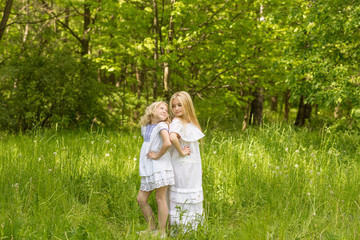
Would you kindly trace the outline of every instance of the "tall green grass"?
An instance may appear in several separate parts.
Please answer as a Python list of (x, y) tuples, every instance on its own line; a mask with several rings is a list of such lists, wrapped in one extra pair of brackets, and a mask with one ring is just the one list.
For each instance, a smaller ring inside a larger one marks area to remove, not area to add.
[[(204, 205), (206, 217), (205, 225), (195, 232), (182, 233), (168, 237), (174, 239), (355, 239), (360, 239), (360, 136), (356, 133), (332, 133), (326, 128), (316, 131), (305, 129), (296, 129), (287, 125), (273, 125), (255, 129), (249, 129), (245, 132), (235, 131), (205, 130), (206, 136), (201, 145), (203, 168)], [(100, 130), (91, 132), (77, 130), (73, 131), (38, 130), (29, 133), (12, 135), (3, 133), (0, 137), (0, 207), (0, 239), (138, 239), (137, 231), (143, 230), (147, 227), (136, 201), (140, 180), (138, 173), (138, 156), (142, 142), (139, 131), (124, 131), (120, 132)], [(152, 207), (156, 209), (154, 195), (150, 200)]]

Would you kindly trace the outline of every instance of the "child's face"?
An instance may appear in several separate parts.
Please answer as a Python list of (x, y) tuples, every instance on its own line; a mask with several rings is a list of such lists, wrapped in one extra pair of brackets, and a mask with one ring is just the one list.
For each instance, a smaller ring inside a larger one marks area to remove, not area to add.
[(182, 117), (184, 114), (184, 108), (182, 104), (178, 98), (177, 97), (173, 99), (171, 109), (172, 107), (172, 113), (177, 117)]
[(158, 121), (163, 121), (167, 119), (168, 117), (168, 109), (166, 105), (162, 103), (158, 105), (155, 111), (154, 118), (155, 119)]

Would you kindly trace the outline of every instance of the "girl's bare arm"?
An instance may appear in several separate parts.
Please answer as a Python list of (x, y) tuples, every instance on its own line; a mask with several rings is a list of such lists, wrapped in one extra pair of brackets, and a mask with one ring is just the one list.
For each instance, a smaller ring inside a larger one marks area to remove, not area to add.
[(166, 152), (170, 147), (171, 145), (171, 143), (168, 131), (165, 129), (164, 129), (160, 131), (160, 134), (163, 141), (163, 143), (159, 151), (160, 152), (156, 152), (150, 151), (147, 155), (148, 158), (156, 160), (160, 159)]
[(170, 134), (170, 140), (172, 144), (173, 144), (175, 148), (179, 153), (182, 156), (190, 155), (190, 151), (191, 153), (189, 146), (186, 146), (182, 149), (180, 145), (179, 140), (178, 140), (180, 136), (177, 133), (173, 132), (171, 133)]

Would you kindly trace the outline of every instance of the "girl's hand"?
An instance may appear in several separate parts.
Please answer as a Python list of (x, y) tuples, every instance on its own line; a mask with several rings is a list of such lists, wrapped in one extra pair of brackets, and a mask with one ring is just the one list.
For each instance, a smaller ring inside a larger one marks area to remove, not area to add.
[(156, 152), (150, 151), (147, 155), (148, 158), (151, 159), (157, 160), (158, 158), (158, 154)]
[(182, 150), (182, 156), (185, 157), (186, 155), (190, 155), (191, 151), (189, 146), (185, 146)]

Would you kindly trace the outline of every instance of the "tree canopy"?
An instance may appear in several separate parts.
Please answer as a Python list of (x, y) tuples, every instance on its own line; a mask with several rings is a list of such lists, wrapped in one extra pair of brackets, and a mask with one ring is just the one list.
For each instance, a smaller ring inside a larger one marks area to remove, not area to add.
[(205, 118), (214, 117), (243, 120), (241, 128), (245, 129), (248, 124), (261, 124), (263, 120), (263, 110), (271, 106), (271, 110), (288, 119), (291, 106), (297, 111), (296, 125), (303, 125), (312, 113), (354, 128), (360, 123), (359, 59), (360, 1), (302, 1), (276, 1), (257, 0), (237, 1), (201, 0), (197, 1), (181, 0), (148, 1), (136, 0), (103, 1), (99, 0), (33, 0), (14, 1), (8, 0), (0, 3), (2, 18), (0, 25), (0, 128), (27, 129), (37, 125), (47, 127), (58, 125), (66, 127), (82, 125), (123, 126), (137, 122), (145, 106), (157, 99), (167, 100), (175, 91), (184, 90), (189, 92), (197, 105), (197, 109)]

